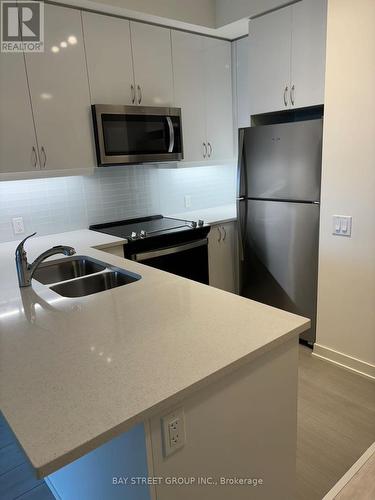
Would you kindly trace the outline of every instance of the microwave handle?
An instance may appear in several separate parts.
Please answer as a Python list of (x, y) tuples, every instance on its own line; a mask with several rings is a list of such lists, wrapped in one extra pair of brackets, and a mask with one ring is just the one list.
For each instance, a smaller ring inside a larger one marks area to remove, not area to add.
[(169, 144), (168, 153), (169, 153), (173, 152), (174, 146), (175, 137), (174, 136), (174, 129), (172, 121), (170, 117), (168, 115), (166, 118), (169, 130), (169, 134), (170, 140)]

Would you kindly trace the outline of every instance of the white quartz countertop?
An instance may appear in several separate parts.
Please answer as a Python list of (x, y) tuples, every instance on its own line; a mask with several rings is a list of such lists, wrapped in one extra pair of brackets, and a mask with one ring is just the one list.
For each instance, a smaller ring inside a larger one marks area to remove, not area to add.
[(221, 224), (227, 222), (235, 221), (237, 218), (236, 207), (235, 203), (211, 208), (202, 209), (191, 211), (175, 214), (168, 215), (168, 216), (183, 219), (190, 220), (194, 221), (203, 220), (205, 224)]
[(39, 476), (47, 475), (88, 452), (159, 411), (169, 407), (189, 394), (227, 374), (265, 352), (297, 335), (309, 327), (308, 320), (214, 288), (181, 278), (90, 247), (121, 244), (122, 240), (91, 231), (77, 231), (35, 239), (25, 244), (31, 259), (39, 252), (59, 243), (75, 246), (78, 254), (87, 255), (141, 275), (141, 280), (122, 287), (77, 299), (62, 297), (34, 279), (32, 288), (18, 288), (14, 258), (16, 242), (0, 244), (0, 408)]

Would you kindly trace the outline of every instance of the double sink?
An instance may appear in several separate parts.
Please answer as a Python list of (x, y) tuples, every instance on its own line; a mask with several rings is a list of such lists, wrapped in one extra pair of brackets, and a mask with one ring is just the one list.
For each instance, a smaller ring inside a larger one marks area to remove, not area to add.
[(141, 276), (135, 273), (129, 272), (95, 259), (85, 256), (74, 256), (66, 258), (47, 262), (40, 265), (35, 272), (33, 277), (42, 284), (49, 285), (52, 290), (62, 296), (71, 298), (75, 298), (94, 294), (129, 284), (140, 280)]

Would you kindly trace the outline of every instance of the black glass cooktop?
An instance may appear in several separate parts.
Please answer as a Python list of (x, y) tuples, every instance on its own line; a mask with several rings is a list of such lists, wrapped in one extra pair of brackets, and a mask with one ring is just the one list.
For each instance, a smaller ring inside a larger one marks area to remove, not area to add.
[(157, 236), (164, 234), (170, 234), (183, 231), (190, 230), (197, 228), (197, 225), (203, 226), (203, 221), (199, 221), (199, 224), (193, 221), (164, 217), (161, 215), (154, 215), (154, 216), (110, 222), (103, 224), (91, 225), (90, 229), (130, 240), (142, 239)]

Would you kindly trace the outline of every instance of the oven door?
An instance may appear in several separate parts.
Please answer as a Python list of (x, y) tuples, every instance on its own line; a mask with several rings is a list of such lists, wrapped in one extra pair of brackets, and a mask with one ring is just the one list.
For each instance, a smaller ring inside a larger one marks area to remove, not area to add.
[(206, 238), (189, 242), (174, 246), (137, 253), (130, 255), (131, 259), (146, 265), (184, 277), (201, 283), (208, 284), (208, 243)]
[(95, 139), (98, 166), (102, 166), (118, 164), (127, 164), (145, 162), (157, 162), (182, 160), (181, 110), (177, 108), (167, 108), (132, 106), (92, 105)]

